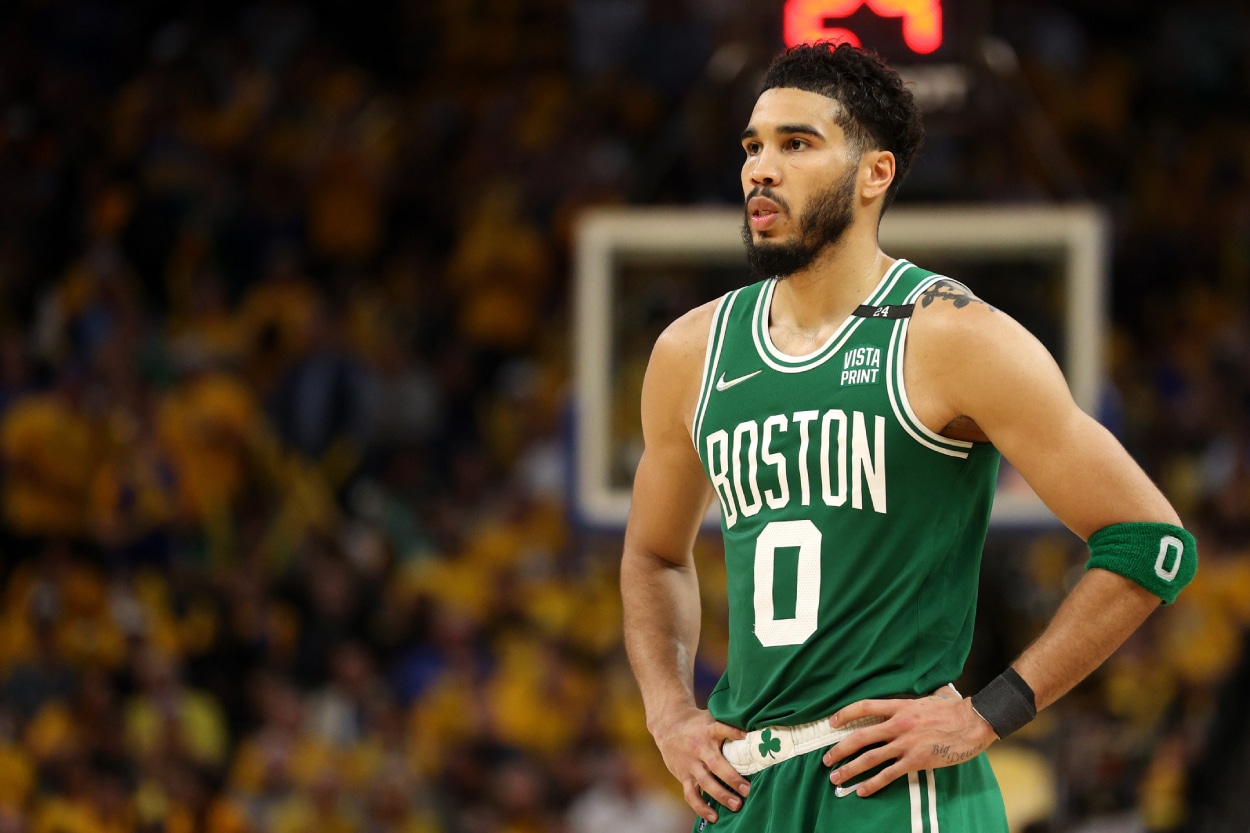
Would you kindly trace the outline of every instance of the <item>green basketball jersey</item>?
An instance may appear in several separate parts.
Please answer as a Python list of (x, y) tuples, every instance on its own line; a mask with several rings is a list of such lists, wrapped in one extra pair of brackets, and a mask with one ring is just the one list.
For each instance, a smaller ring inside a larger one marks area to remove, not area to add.
[(904, 390), (902, 361), (912, 304), (939, 276), (901, 260), (892, 267), (866, 301), (821, 348), (805, 356), (786, 356), (772, 345), (767, 324), (776, 281), (770, 279), (723, 296), (713, 317), (692, 437), (720, 503), (728, 581), (730, 643), (726, 672), (709, 697), (709, 709), (718, 720), (747, 729), (810, 722), (862, 698), (926, 693), (958, 678), (970, 648), (981, 556), (1000, 459), (993, 446), (952, 440), (931, 432), (915, 417)]

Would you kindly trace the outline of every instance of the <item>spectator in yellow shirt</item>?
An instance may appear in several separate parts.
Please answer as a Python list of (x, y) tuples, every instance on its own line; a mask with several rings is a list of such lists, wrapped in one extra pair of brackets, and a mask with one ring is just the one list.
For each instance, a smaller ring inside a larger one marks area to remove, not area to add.
[(79, 407), (86, 379), (76, 371), (64, 371), (55, 390), (18, 399), (0, 418), (0, 450), (4, 464), (4, 519), (16, 531), (27, 536), (80, 537), (85, 531), (88, 492), (94, 472), (98, 446), (95, 427)]

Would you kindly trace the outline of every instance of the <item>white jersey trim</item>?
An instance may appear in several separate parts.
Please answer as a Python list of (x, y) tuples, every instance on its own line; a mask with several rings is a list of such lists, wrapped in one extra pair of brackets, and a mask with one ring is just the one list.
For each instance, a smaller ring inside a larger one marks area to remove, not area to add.
[[(908, 774), (909, 797), (911, 814), (910, 819), (912, 833), (940, 833), (936, 805), (937, 798), (934, 768)], [(927, 827), (926, 831), (926, 816), (922, 799), (923, 793), (927, 793), (928, 804)], [(925, 785), (921, 785), (921, 775), (924, 776)]]
[[(899, 366), (898, 381), (898, 386), (905, 411), (920, 431), (933, 440), (962, 448), (972, 448), (975, 443), (947, 438), (932, 431), (919, 420), (912, 409), (906, 393), (902, 368), (905, 354), (903, 348), (905, 344), (910, 319), (902, 319), (903, 324), (898, 361)], [(918, 284), (907, 297), (904, 304), (913, 304), (921, 293), (936, 282), (944, 280), (962, 287), (969, 295), (973, 295), (972, 291), (963, 284), (941, 275), (934, 275)]]
[(729, 317), (736, 297), (741, 292), (741, 288), (722, 296), (715, 309), (709, 330), (707, 346), (705, 350), (703, 378), (692, 427), (691, 438), (698, 456), (702, 460), (702, 453), (700, 449), (699, 437), (709, 398), (714, 385), (712, 381), (723, 347)]
[[(914, 416), (906, 399), (903, 382), (902, 355), (906, 329), (906, 320), (899, 320), (890, 341), (887, 356), (887, 394), (896, 419), (909, 435), (919, 444), (944, 455), (965, 459), (969, 456), (967, 450), (963, 451), (947, 446), (934, 443), (918, 432), (908, 414)], [(962, 442), (940, 438), (946, 442), (957, 444)], [(906, 408), (906, 413), (900, 405), (900, 399)], [(971, 447), (970, 443), (963, 447)]]
[[(864, 320), (855, 316), (848, 316), (826, 342), (814, 351), (802, 356), (790, 356), (783, 353), (773, 344), (769, 331), (768, 320), (777, 279), (770, 279), (762, 288), (758, 295), (752, 321), (752, 334), (758, 354), (768, 367), (783, 373), (798, 373), (821, 365), (837, 354)], [(878, 302), (888, 294), (911, 263), (904, 259), (899, 259), (887, 271), (864, 302), (870, 305)]]
[[(910, 435), (922, 445), (945, 455), (967, 459), (969, 449), (975, 447), (972, 442), (947, 438), (931, 430), (918, 419), (908, 398), (904, 378), (904, 364), (905, 346), (910, 319), (901, 319), (896, 322), (887, 353), (887, 392), (896, 417)], [(940, 275), (933, 275), (920, 282), (908, 295), (904, 303), (914, 303), (916, 298), (927, 288), (938, 281), (950, 279)]]
[(918, 772), (912, 772), (907, 775), (908, 781), (911, 816), (911, 833), (924, 833), (924, 821), (919, 776)]
[(925, 771), (927, 775), (928, 785), (929, 812), (930, 828), (929, 833), (940, 833), (939, 828), (937, 807), (936, 770), (930, 769)]

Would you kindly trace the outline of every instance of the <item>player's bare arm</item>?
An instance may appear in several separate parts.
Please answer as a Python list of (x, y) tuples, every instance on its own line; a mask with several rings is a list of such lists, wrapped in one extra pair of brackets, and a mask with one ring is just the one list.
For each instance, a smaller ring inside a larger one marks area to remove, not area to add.
[[(932, 430), (962, 439), (992, 441), (1061, 521), (1084, 539), (1113, 524), (1142, 521), (1180, 524), (1174, 509), (1113, 436), (1077, 406), (1054, 359), (1026, 329), (953, 282), (938, 282), (919, 298), (905, 352), (904, 381), (918, 417)], [(851, 757), (830, 774), (834, 785), (853, 783), (868, 769), (888, 761), (893, 763), (857, 787), (861, 796), (870, 795), (905, 773), (960, 763), (980, 753), (998, 738), (990, 725), (975, 712), (971, 702), (942, 691), (918, 700), (861, 701), (843, 709), (832, 719), (836, 726), (869, 714), (887, 719), (882, 723), (856, 732), (824, 757), (829, 766)], [(1160, 604), (1160, 597), (1117, 573), (1091, 568), (1074, 589), (1038, 640), (1012, 665), (1033, 692), (1037, 710), (1051, 704), (1100, 665)], [(885, 744), (855, 757), (866, 746)]]
[(623, 553), (621, 582), (625, 616), (625, 644), (644, 699), (647, 724), (670, 771), (682, 784), (685, 800), (700, 817), (714, 823), (718, 816), (702, 797), (703, 792), (735, 810), (748, 791), (747, 782), (720, 753), (723, 740), (746, 736), (741, 730), (718, 722), (696, 704), (693, 688), (693, 668), (700, 627), (700, 599), (692, 552), (694, 540), (713, 495), (691, 440), (690, 431), (714, 303), (694, 310), (673, 323), (656, 342), (644, 381), (642, 397), (643, 454), (637, 469)]

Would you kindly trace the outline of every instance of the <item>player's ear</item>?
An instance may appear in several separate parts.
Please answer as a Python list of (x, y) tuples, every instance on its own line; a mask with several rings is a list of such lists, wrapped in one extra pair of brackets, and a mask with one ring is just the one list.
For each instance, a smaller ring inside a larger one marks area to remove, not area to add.
[(867, 201), (871, 201), (879, 197), (884, 196), (893, 180), (896, 172), (896, 161), (892, 152), (881, 150), (871, 150), (865, 152), (860, 160), (861, 170), (861, 196)]

